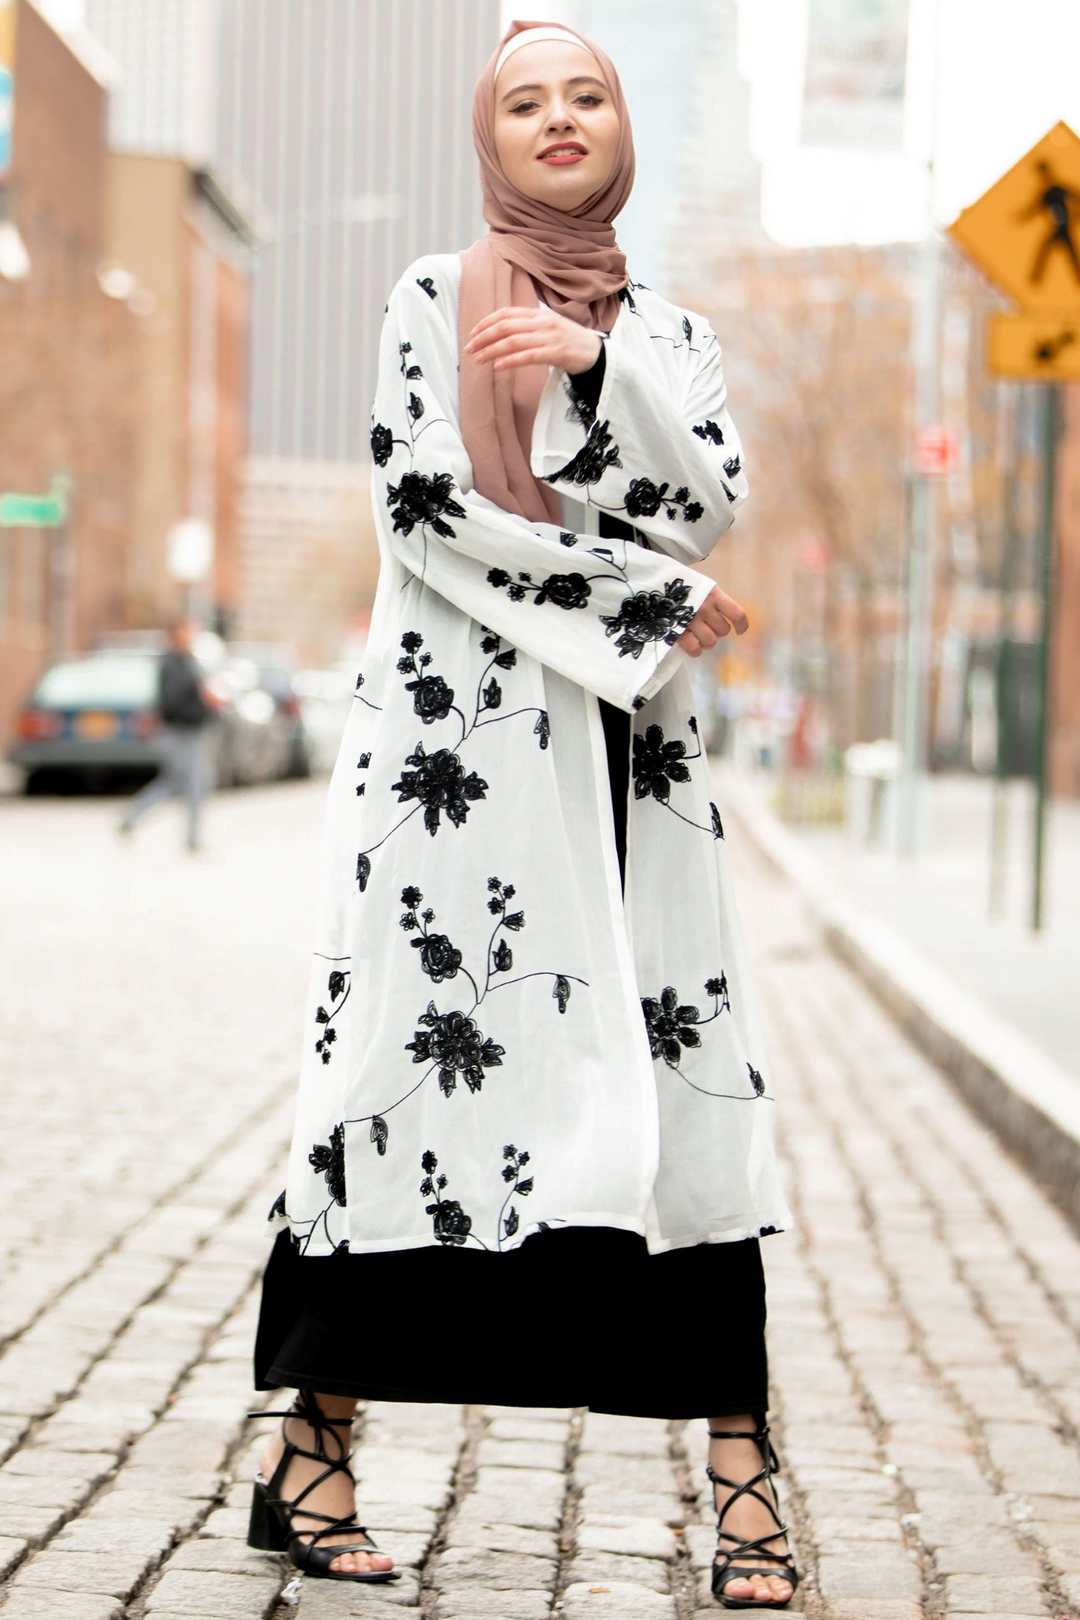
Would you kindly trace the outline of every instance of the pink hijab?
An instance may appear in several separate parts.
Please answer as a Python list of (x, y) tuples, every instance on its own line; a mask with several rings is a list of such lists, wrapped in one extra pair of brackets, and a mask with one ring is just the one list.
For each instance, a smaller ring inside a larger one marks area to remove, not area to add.
[[(624, 256), (617, 246), (612, 222), (625, 205), (633, 184), (635, 161), (630, 121), (617, 73), (608, 56), (587, 38), (561, 25), (513, 20), (482, 71), (473, 92), (473, 134), (479, 159), (484, 213), (490, 232), (463, 251), (459, 309), (459, 349), (477, 322), (503, 306), (537, 306), (540, 294), (552, 309), (593, 329), (611, 330), (622, 308), (617, 293), (628, 282)], [(607, 183), (573, 212), (559, 210), (525, 195), (507, 180), (497, 157), (494, 135), (496, 66), (505, 43), (526, 29), (555, 27), (573, 35), (596, 59), (619, 116), (620, 134), (615, 164)], [(495, 373), (491, 364), (460, 352), (460, 409), (463, 439), (472, 464), (476, 489), (501, 507), (534, 521), (559, 521), (559, 496), (533, 476), (529, 462), (532, 428), (539, 399), (547, 379), (546, 367), (526, 366)]]

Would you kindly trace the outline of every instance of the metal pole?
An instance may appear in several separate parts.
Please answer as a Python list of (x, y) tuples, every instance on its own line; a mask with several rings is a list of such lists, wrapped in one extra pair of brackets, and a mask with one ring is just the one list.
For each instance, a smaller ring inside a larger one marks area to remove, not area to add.
[(1056, 445), (1058, 433), (1059, 405), (1057, 384), (1045, 384), (1043, 388), (1043, 472), (1040, 520), (1039, 586), (1040, 602), (1040, 637), (1038, 667), (1035, 754), (1036, 789), (1034, 809), (1033, 844), (1032, 929), (1040, 932), (1043, 922), (1043, 893), (1049, 726), (1051, 610), (1051, 598), (1054, 568), (1053, 548)]
[(1012, 435), (1011, 454), (1006, 461), (1003, 512), (1003, 544), (1000, 605), (1000, 627), (996, 675), (997, 717), (996, 762), (992, 817), (989, 917), (996, 920), (1004, 916), (1008, 786), (1011, 770), (1014, 665), (1012, 636), (1018, 551), (1018, 486), (1022, 459), (1023, 427), (1022, 407), (1025, 396), (1015, 383), (1012, 388)]

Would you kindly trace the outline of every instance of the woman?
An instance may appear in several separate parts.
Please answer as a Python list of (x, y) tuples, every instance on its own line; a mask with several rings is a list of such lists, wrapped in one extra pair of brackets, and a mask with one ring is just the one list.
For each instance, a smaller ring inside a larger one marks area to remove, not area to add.
[[(301, 1091), (287, 1186), (270, 1215), (280, 1228), (264, 1280), (255, 1385), (298, 1388), (298, 1402), (266, 1446), (256, 1487), (252, 1543), (285, 1547), (311, 1574), (379, 1582), (397, 1573), (356, 1525), (345, 1441), (356, 1398), (569, 1406), (661, 1417), (709, 1417), (713, 1483), (725, 1486), (714, 1590), (727, 1606), (782, 1606), (797, 1583), (774, 1502), (751, 1487), (776, 1469), (768, 1432), (761, 1236), (793, 1225), (774, 1161), (772, 1092), (758, 1006), (740, 932), (718, 812), (694, 717), (686, 661), (747, 624), (745, 612), (696, 569), (748, 493), (715, 336), (704, 321), (629, 280), (611, 223), (629, 196), (635, 167), (629, 119), (612, 63), (583, 36), (553, 26), (513, 23), (478, 80), (472, 115), (490, 233), (461, 254), (423, 257), (405, 271), (387, 303), (372, 431), (373, 498), (382, 564), (364, 671), (331, 783)], [(674, 1338), (645, 1391), (624, 1350), (639, 1338), (643, 1301), (672, 1286), (725, 1309), (710, 1367), (689, 1368)], [(560, 1364), (537, 1323), (553, 1299), (570, 1312), (574, 1353)], [(576, 1320), (575, 1293), (602, 1287), (603, 1310)]]

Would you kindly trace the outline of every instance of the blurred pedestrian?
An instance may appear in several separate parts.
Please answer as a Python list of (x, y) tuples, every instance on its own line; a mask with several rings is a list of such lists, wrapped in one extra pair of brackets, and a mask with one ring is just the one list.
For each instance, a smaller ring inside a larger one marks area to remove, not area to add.
[(184, 801), (187, 812), (187, 846), (191, 851), (201, 848), (201, 819), (203, 803), (214, 782), (210, 751), (212, 726), (217, 711), (204, 692), (201, 666), (191, 650), (197, 626), (187, 614), (177, 614), (169, 625), (169, 645), (160, 657), (157, 673), (157, 705), (160, 717), (159, 747), (162, 763), (158, 774), (133, 797), (117, 829), (121, 834), (130, 834), (136, 824), (152, 807), (176, 795)]
[[(299, 1391), (262, 1453), (248, 1538), (253, 1546), (285, 1550), (309, 1575), (378, 1583), (398, 1574), (357, 1523), (347, 1439), (356, 1399), (576, 1406), (625, 1415), (708, 1419), (721, 1528), (712, 1588), (725, 1606), (783, 1606), (796, 1587), (771, 1477), (761, 1236), (792, 1226), (773, 1146), (775, 1094), (686, 662), (749, 623), (743, 608), (693, 565), (707, 557), (748, 492), (715, 334), (706, 320), (630, 280), (613, 228), (635, 176), (630, 121), (613, 64), (572, 29), (513, 22), (477, 81), (472, 114), (489, 234), (460, 254), (430, 254), (408, 266), (387, 301), (372, 426), (373, 496), (382, 563), (369, 643), (328, 798), (317, 936), (288, 1183), (270, 1213), (279, 1230), (265, 1273), (255, 1355), (255, 1386)], [(676, 1297), (689, 1307), (691, 1327), (655, 1328), (656, 1306)]]

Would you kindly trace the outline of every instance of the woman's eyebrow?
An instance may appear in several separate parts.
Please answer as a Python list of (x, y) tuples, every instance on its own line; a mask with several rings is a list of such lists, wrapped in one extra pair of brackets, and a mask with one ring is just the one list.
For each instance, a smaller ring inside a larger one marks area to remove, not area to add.
[[(504, 102), (528, 91), (541, 91), (546, 87), (540, 84), (525, 84), (508, 91), (499, 101)], [(566, 81), (567, 86), (574, 86), (586, 83), (592, 83), (605, 87), (600, 79), (592, 75), (580, 75), (573, 77)]]

